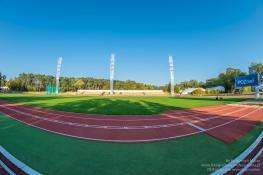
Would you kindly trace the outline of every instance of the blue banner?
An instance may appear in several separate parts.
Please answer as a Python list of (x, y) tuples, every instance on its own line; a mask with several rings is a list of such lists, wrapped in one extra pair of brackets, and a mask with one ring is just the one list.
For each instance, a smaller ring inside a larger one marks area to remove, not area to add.
[(235, 78), (235, 86), (236, 88), (240, 87), (251, 86), (255, 86), (259, 85), (259, 75), (257, 74), (250, 74), (252, 75), (242, 76)]

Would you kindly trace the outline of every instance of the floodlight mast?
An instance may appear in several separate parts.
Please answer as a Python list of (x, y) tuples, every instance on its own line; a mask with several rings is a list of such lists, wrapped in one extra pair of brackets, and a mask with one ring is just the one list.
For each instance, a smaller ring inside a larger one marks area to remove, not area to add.
[(169, 56), (169, 60), (170, 74), (170, 95), (173, 96), (174, 96), (174, 70), (173, 57), (171, 56)]
[(58, 58), (57, 67), (56, 82), (56, 89), (55, 93), (58, 94), (59, 94), (59, 90), (60, 82), (59, 82), (61, 70), (62, 62), (62, 57), (60, 57)]
[(113, 95), (114, 93), (114, 80), (115, 66), (115, 55), (113, 54), (111, 54), (110, 67), (110, 94)]

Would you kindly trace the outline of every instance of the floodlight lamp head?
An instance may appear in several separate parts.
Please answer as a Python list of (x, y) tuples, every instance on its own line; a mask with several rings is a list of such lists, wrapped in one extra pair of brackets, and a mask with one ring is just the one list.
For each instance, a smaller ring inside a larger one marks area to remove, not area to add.
[(172, 64), (173, 64), (173, 57), (171, 56), (169, 56), (169, 63)]
[(111, 54), (111, 62), (114, 62), (115, 60), (115, 54)]
[(62, 63), (62, 59), (64, 58), (60, 57), (58, 59), (58, 64), (61, 64)]

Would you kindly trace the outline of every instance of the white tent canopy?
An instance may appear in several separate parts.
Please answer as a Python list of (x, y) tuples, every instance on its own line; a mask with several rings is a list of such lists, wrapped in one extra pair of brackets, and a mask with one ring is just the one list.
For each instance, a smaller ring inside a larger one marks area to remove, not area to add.
[(207, 89), (210, 91), (214, 90), (217, 91), (225, 92), (225, 88), (222, 86), (218, 86), (209, 88)]

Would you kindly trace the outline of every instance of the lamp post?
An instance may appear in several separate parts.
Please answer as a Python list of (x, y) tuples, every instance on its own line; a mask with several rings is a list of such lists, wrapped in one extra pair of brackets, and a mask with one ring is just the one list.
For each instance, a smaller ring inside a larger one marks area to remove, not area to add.
[(169, 56), (169, 63), (170, 77), (170, 87), (171, 85), (170, 90), (170, 95), (173, 96), (174, 96), (174, 70), (173, 57), (171, 56)]
[(110, 94), (113, 95), (114, 93), (114, 80), (115, 66), (115, 55), (113, 54), (111, 54), (110, 67)]

